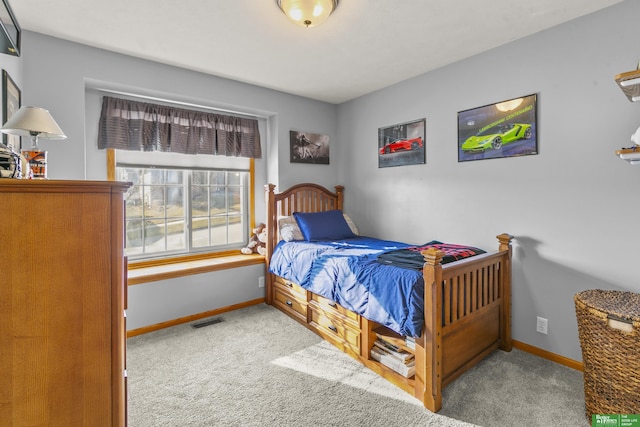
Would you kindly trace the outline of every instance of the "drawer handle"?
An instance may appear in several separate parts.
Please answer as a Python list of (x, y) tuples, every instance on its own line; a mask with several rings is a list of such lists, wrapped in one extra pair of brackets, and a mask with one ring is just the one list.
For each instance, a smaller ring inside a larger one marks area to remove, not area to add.
[(331, 308), (335, 308), (333, 309), (337, 308), (337, 304), (335, 302), (331, 302), (328, 304)]
[(329, 325), (328, 328), (329, 329), (334, 332), (336, 333), (338, 332), (336, 327), (332, 325)]
[(291, 288), (293, 287), (292, 283), (288, 281), (285, 282), (286, 286), (287, 286)]
[(292, 307), (293, 304), (292, 303), (290, 300), (286, 300), (286, 305), (290, 307)]

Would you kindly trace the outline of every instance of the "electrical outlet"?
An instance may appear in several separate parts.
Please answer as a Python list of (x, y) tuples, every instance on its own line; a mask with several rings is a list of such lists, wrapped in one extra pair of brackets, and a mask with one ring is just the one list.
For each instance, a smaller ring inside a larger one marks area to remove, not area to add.
[(264, 276), (260, 276), (258, 282), (258, 286), (259, 288), (263, 288), (264, 286)]
[(548, 323), (548, 319), (540, 317), (537, 317), (537, 322), (536, 331), (543, 334), (547, 334)]

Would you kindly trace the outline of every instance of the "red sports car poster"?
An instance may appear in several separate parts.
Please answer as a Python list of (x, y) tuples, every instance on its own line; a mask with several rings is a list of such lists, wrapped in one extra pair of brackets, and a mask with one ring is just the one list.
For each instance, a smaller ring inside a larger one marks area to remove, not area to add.
[(379, 168), (397, 166), (420, 164), (426, 163), (425, 137), (426, 123), (426, 119), (421, 119), (415, 121), (397, 124), (389, 127), (379, 128), (378, 133), (378, 150)]

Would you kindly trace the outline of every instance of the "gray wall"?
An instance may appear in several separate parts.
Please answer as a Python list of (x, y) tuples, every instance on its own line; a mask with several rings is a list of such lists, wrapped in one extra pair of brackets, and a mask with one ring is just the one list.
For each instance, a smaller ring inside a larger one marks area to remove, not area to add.
[(334, 141), (337, 124), (336, 109), (333, 105), (158, 63), (115, 53), (30, 32), (25, 32), (23, 42), (23, 56), (24, 76), (23, 103), (48, 108), (69, 139), (62, 141), (42, 141), (41, 146), (48, 151), (49, 177), (56, 179), (99, 179), (105, 154), (95, 149), (97, 142), (85, 136), (95, 135), (98, 119), (94, 113), (96, 105), (85, 105), (86, 88), (103, 88), (208, 106), (252, 114), (269, 119), (269, 128), (263, 140), (265, 166), (261, 178), (275, 183), (284, 188), (302, 180), (308, 180), (327, 185), (333, 185), (338, 165), (323, 166), (293, 165), (282, 170), (277, 165), (289, 163), (289, 130), (302, 130), (329, 135)]
[(203, 313), (219, 308), (228, 307), (236, 304), (255, 300), (264, 297), (264, 288), (258, 288), (258, 277), (264, 276), (264, 265), (254, 265), (246, 267), (219, 271), (135, 285), (128, 287), (127, 329), (132, 330), (146, 326), (153, 325), (166, 321), (187, 317), (194, 314)]
[[(613, 288), (640, 291), (635, 264), (638, 255), (634, 217), (640, 210), (637, 186), (640, 180), (640, 167), (632, 166), (614, 155), (615, 149), (630, 146), (630, 136), (640, 124), (640, 103), (630, 103), (615, 83), (614, 75), (635, 69), (639, 58), (640, 26), (636, 23), (640, 13), (640, 2), (629, 1), (340, 105), (338, 137), (342, 142), (340, 155), (351, 165), (340, 169), (340, 181), (345, 184), (346, 208), (364, 233), (384, 238), (420, 243), (433, 239), (495, 248), (497, 234), (505, 232), (515, 235), (513, 289), (513, 338), (576, 360), (581, 360), (573, 302), (574, 293), (590, 288)], [(538, 93), (539, 154), (531, 156), (457, 163), (457, 112), (533, 93)], [(427, 164), (378, 169), (376, 148), (378, 128), (426, 117)], [(536, 316), (548, 318), (548, 336), (536, 332)]]
[[(69, 139), (62, 141), (41, 141), (41, 147), (48, 150), (49, 177), (53, 179), (106, 179), (106, 155), (104, 150), (98, 150), (96, 138), (100, 107), (100, 98), (94, 89), (106, 89), (219, 108), (256, 115), (265, 119), (265, 131), (262, 136), (264, 158), (256, 161), (256, 220), (265, 221), (263, 186), (269, 181), (283, 189), (301, 181), (317, 182), (329, 186), (335, 185), (338, 165), (289, 165), (289, 130), (302, 130), (325, 134), (334, 142), (337, 125), (336, 106), (157, 63), (114, 53), (26, 31), (24, 37), (22, 62), (23, 104), (48, 108)], [(129, 292), (128, 329), (134, 329), (263, 297), (265, 288), (258, 288), (258, 277), (264, 275), (264, 266), (249, 266), (234, 270), (227, 270), (132, 286)]]
[[(48, 108), (70, 139), (42, 143), (49, 151), (50, 177), (68, 179), (100, 178), (101, 153), (94, 151), (95, 142), (87, 137), (98, 120), (85, 99), (86, 88), (101, 85), (186, 101), (256, 113), (267, 118), (264, 164), (260, 166), (259, 180), (278, 183), (281, 189), (302, 181), (346, 185), (346, 209), (366, 235), (418, 243), (434, 239), (471, 244), (489, 249), (497, 246), (496, 235), (506, 231), (514, 236), (513, 338), (576, 360), (581, 360), (572, 298), (577, 291), (590, 288), (614, 288), (640, 291), (635, 272), (634, 214), (640, 210), (640, 200), (635, 196), (640, 170), (615, 157), (614, 150), (630, 145), (629, 137), (640, 124), (640, 104), (629, 103), (613, 80), (613, 75), (634, 69), (638, 60), (640, 2), (631, 0), (341, 105), (336, 106), (92, 48), (28, 32), (24, 35), (22, 76), (23, 102)], [(458, 111), (533, 93), (538, 95), (539, 154), (525, 157), (458, 163), (456, 148)], [(261, 270), (250, 267), (238, 274), (227, 272), (131, 287), (128, 322), (142, 326), (251, 299)], [(421, 118), (427, 119), (427, 164), (377, 169), (377, 128)], [(289, 164), (288, 133), (291, 129), (327, 134), (331, 137), (331, 162), (330, 166)], [(535, 332), (536, 315), (550, 319), (548, 336)], [(206, 308), (199, 304), (201, 299), (209, 301)]]

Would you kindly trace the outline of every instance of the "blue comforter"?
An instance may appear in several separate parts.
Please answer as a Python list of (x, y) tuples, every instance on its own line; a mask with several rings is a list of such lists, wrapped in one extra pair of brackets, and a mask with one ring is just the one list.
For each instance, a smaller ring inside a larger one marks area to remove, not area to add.
[(269, 263), (270, 272), (300, 285), (306, 289), (338, 303), (342, 306), (368, 319), (379, 323), (402, 335), (417, 337), (421, 335), (424, 316), (424, 284), (422, 272), (379, 263), (376, 257), (382, 253), (411, 246), (404, 243), (375, 239), (367, 237), (359, 237), (336, 241), (310, 242), (303, 241), (280, 242), (276, 247)]

